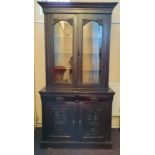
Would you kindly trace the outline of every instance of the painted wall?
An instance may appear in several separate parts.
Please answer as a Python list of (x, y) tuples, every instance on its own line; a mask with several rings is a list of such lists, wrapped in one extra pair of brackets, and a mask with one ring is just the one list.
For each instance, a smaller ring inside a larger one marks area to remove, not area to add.
[[(45, 53), (44, 34), (44, 30), (43, 15), (41, 15), (39, 6), (36, 2), (36, 0), (35, 0), (34, 7), (35, 7), (34, 18), (34, 30), (35, 28), (34, 35), (34, 49), (35, 55), (34, 60), (35, 80), (34, 78), (35, 88), (34, 92), (35, 96), (35, 102), (34, 100), (35, 106), (34, 104), (35, 110), (35, 126), (37, 127), (41, 126), (42, 121), (41, 104), (41, 100), (38, 92), (41, 89), (45, 86)], [(109, 84), (112, 89), (116, 92), (113, 103), (113, 107), (112, 114), (113, 115), (112, 120), (112, 128), (119, 127), (119, 112), (120, 102), (119, 98), (120, 94), (119, 92), (120, 88), (120, 18), (119, 13), (120, 15), (120, 6), (119, 4), (114, 8), (112, 16), (111, 33), (110, 57), (110, 67)], [(95, 2), (119, 2), (119, 0), (95, 0)], [(77, 0), (75, 1), (80, 1), (85, 2), (82, 0)]]

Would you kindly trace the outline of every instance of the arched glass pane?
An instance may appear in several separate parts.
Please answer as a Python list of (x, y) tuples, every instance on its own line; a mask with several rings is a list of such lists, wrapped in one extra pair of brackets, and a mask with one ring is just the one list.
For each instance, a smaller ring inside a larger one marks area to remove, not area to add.
[(100, 59), (101, 54), (100, 54), (102, 47), (102, 31), (103, 27), (96, 22), (94, 21), (90, 21), (92, 22), (89, 22), (83, 26), (83, 53), (82, 70), (82, 83), (90, 83), (88, 84), (95, 83), (100, 83), (100, 63), (101, 63)]
[(57, 83), (72, 83), (72, 72), (73, 66), (73, 26), (71, 25), (66, 21), (58, 21), (54, 26), (54, 82)]

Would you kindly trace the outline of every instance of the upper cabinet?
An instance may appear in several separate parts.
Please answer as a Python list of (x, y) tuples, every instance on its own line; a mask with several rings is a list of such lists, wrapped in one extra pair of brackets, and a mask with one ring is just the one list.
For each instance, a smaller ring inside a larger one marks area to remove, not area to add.
[(111, 15), (112, 9), (117, 3), (57, 3), (39, 2), (43, 9), (45, 16), (45, 22), (46, 60), (46, 86), (49, 87), (55, 86), (60, 87), (72, 87), (76, 88), (89, 87), (89, 88), (94, 87), (108, 88), (109, 62), (110, 33), (111, 19)]

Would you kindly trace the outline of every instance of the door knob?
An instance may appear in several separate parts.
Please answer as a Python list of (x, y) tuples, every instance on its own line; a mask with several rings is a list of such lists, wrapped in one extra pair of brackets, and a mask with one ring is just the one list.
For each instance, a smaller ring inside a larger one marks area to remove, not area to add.
[(75, 90), (72, 92), (76, 94), (79, 92)]
[(75, 121), (74, 118), (72, 122), (73, 124), (74, 125), (75, 125)]

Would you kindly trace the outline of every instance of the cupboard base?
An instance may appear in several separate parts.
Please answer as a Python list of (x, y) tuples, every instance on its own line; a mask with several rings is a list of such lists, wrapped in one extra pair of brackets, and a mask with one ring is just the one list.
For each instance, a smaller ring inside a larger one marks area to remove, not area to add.
[(47, 147), (56, 148), (97, 148), (104, 149), (102, 148), (107, 149), (112, 149), (112, 142), (110, 141), (106, 142), (108, 141), (104, 142), (73, 142), (75, 141), (66, 142), (50, 141), (41, 141), (40, 145), (42, 149), (43, 148), (49, 148)]

